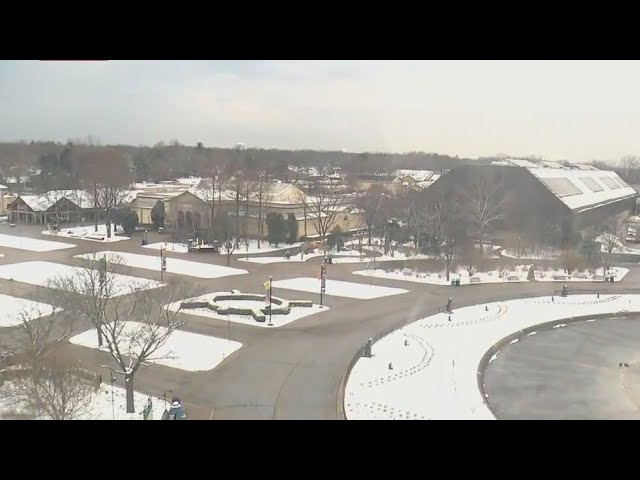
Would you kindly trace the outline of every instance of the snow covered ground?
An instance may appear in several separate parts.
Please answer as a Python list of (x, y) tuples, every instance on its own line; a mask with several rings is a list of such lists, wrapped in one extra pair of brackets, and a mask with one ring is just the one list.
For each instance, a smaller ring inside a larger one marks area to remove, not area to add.
[(44, 252), (76, 247), (76, 245), (53, 241), (49, 241), (19, 236), (0, 234), (0, 247), (7, 247), (38, 252)]
[[(245, 270), (229, 267), (166, 257), (166, 272), (170, 273), (210, 279), (249, 273)], [(160, 272), (161, 262), (160, 256), (144, 255), (124, 252), (106, 251), (102, 251), (95, 254), (96, 258), (106, 257), (108, 261), (112, 261), (119, 257), (125, 262), (127, 266)], [(79, 258), (90, 259), (94, 258), (94, 253), (73, 256)]]
[(272, 257), (260, 257), (238, 258), (238, 261), (263, 264), (280, 263), (296, 263), (305, 262), (314, 258), (323, 257), (325, 253), (317, 252), (315, 253), (310, 253), (303, 256), (300, 254), (292, 255), (289, 260), (285, 259), (284, 256)]
[[(356, 250), (353, 250), (340, 252), (333, 255), (333, 263), (339, 264), (346, 263), (352, 263), (373, 264), (374, 262), (373, 258), (365, 256), (361, 259), (360, 253)], [(394, 261), (421, 260), (434, 258), (430, 256), (422, 254), (414, 255), (401, 252), (395, 251), (393, 256), (389, 255), (380, 255), (375, 257), (375, 263), (379, 262)], [(362, 251), (366, 250), (364, 247)]]
[[(111, 385), (102, 384), (99, 388), (92, 396), (90, 403), (85, 411), (73, 420), (143, 420), (143, 410), (147, 404), (147, 401), (149, 396), (138, 392), (134, 392), (134, 401), (136, 413), (130, 414), (126, 414), (126, 394), (125, 389), (114, 385), (112, 394)], [(20, 407), (12, 405), (8, 400), (12, 385), (12, 381), (7, 381), (0, 388), (0, 420), (5, 415), (14, 411), (20, 412)], [(161, 420), (164, 411), (169, 409), (170, 405), (161, 398), (152, 397), (152, 415), (151, 420)]]
[[(456, 273), (450, 273), (450, 281), (446, 280), (445, 272), (434, 273), (419, 272), (408, 268), (386, 271), (382, 269), (370, 269), (351, 272), (356, 275), (437, 285), (451, 285), (451, 280), (459, 279), (461, 285), (469, 285), (491, 283), (507, 283), (528, 282), (529, 265), (519, 265), (511, 269), (497, 270), (486, 272), (478, 272), (470, 277), (468, 271), (460, 268)], [(562, 270), (538, 270), (534, 271), (536, 281), (555, 282), (584, 282), (603, 281), (603, 268), (595, 270), (595, 275), (585, 271), (581, 272), (576, 272), (569, 276)], [(621, 267), (615, 267), (611, 269), (615, 274), (615, 281), (621, 281), (629, 270)]]
[[(292, 249), (298, 247), (304, 243), (302, 242), (298, 242), (290, 245), (288, 244), (281, 244), (277, 247), (271, 245), (266, 241), (261, 241), (261, 246), (259, 249), (257, 246), (257, 240), (251, 238), (249, 241), (248, 253), (253, 254), (264, 253), (278, 251), (284, 251)], [(232, 255), (238, 255), (247, 254), (247, 249), (244, 242), (240, 242), (239, 246), (237, 247)]]
[(354, 271), (353, 274), (357, 275), (380, 278), (438, 285), (451, 285), (451, 280), (455, 280), (459, 279), (461, 285), (468, 285), (490, 283), (505, 283), (527, 282), (527, 269), (516, 267), (516, 270), (502, 272), (498, 271), (484, 272), (479, 272), (470, 277), (467, 270), (461, 269), (456, 273), (450, 273), (450, 281), (447, 281), (445, 273), (434, 273), (418, 272), (407, 268), (403, 269), (398, 269), (388, 272), (382, 269)]
[[(494, 253), (502, 248), (502, 246), (498, 245), (490, 245), (484, 244), (483, 247), (483, 253), (487, 258), (496, 259), (500, 258), (500, 256)], [(480, 244), (475, 242), (474, 246), (479, 250), (480, 250)]]
[[(589, 272), (575, 272), (571, 275), (567, 275), (564, 270), (558, 270), (536, 271), (535, 276), (537, 281), (556, 282), (583, 282), (604, 281), (603, 275), (604, 269), (602, 268), (595, 269), (595, 275)], [(608, 275), (614, 274), (614, 281), (621, 281), (629, 271), (629, 269), (620, 267), (612, 267), (609, 272)]]
[[(366, 299), (370, 299), (399, 294), (407, 293), (408, 291), (404, 289), (379, 286), (326, 279), (326, 289), (325, 294), (330, 295), (351, 298)], [(316, 294), (320, 293), (321, 280), (317, 278), (304, 277), (275, 281), (272, 284), (273, 288), (281, 288), (285, 289), (309, 292)]]
[[(266, 322), (257, 322), (249, 315), (234, 315), (236, 314), (224, 315), (218, 314), (206, 308), (192, 309), (183, 309), (182, 313), (189, 314), (225, 321), (266, 328), (274, 328), (283, 326), (305, 317), (309, 316), (329, 310), (329, 307), (314, 304), (312, 307), (292, 307), (290, 313), (286, 315), (272, 315), (272, 326), (268, 326), (268, 314)], [(229, 302), (223, 301), (218, 301), (217, 304), (225, 306), (232, 305), (238, 307), (246, 306), (251, 307), (264, 307), (269, 302), (251, 300), (247, 301), (234, 300)], [(192, 301), (212, 301), (215, 296), (225, 292), (216, 292), (193, 298)], [(169, 307), (172, 309), (179, 307), (179, 301)]]
[[(41, 286), (47, 286), (48, 281), (58, 278), (67, 278), (82, 275), (83, 271), (82, 267), (76, 267), (62, 264), (40, 261), (32, 261), (3, 265), (0, 266), (0, 278), (20, 282)], [(134, 289), (146, 289), (157, 288), (163, 285), (159, 282), (139, 277), (110, 273), (109, 274), (115, 276), (114, 289), (114, 294), (119, 295), (128, 294)]]
[(373, 357), (359, 359), (350, 374), (345, 390), (345, 413), (349, 419), (494, 419), (478, 387), (478, 370), (481, 359), (496, 343), (520, 330), (542, 323), (561, 320), (566, 318), (596, 314), (614, 314), (627, 311), (640, 312), (640, 295), (599, 295), (592, 294), (563, 297), (537, 297), (485, 304), (456, 309), (452, 315), (441, 313), (414, 322), (390, 334), (373, 345)]
[[(625, 255), (640, 255), (640, 245), (636, 244), (624, 245), (618, 238), (617, 243), (618, 245), (614, 248), (612, 253)], [(607, 246), (599, 236), (594, 240), (601, 243), (600, 251), (606, 254), (607, 250)]]
[(167, 242), (156, 242), (158, 243), (153, 243), (142, 246), (142, 248), (157, 250), (163, 249), (169, 252), (176, 253), (188, 253), (188, 248), (186, 244)]
[(131, 238), (120, 234), (124, 232), (121, 226), (113, 225), (110, 238), (106, 238), (106, 225), (102, 224), (99, 224), (97, 233), (95, 230), (95, 226), (91, 226), (69, 227), (63, 228), (56, 232), (46, 230), (41, 232), (42, 234), (68, 238), (94, 241), (104, 243), (108, 243), (126, 240)]
[[(241, 348), (242, 343), (184, 331), (176, 330), (169, 337), (166, 343), (149, 359), (149, 363), (157, 364), (188, 371), (204, 371), (213, 369), (230, 355)], [(131, 321), (125, 323), (119, 348), (124, 355), (128, 355), (128, 352), (138, 352), (140, 347), (135, 340), (140, 338), (146, 333), (147, 325), (137, 322)], [(69, 342), (91, 348), (98, 348), (98, 342), (96, 330), (90, 329), (71, 338)], [(164, 330), (163, 326), (159, 328), (160, 332)]]
[(555, 249), (544, 249), (532, 251), (524, 249), (521, 249), (519, 257), (517, 249), (504, 249), (500, 252), (502, 256), (510, 258), (515, 258), (527, 260), (531, 259), (532, 260), (536, 259), (549, 260), (558, 258), (560, 256), (560, 252)]
[[(0, 294), (0, 305), (3, 305), (0, 309), (0, 327), (10, 327), (22, 324), (22, 318), (26, 318), (32, 320), (52, 314), (54, 310), (53, 306), (43, 303), (21, 298), (10, 296), (11, 295)], [(58, 307), (55, 311), (62, 311)]]

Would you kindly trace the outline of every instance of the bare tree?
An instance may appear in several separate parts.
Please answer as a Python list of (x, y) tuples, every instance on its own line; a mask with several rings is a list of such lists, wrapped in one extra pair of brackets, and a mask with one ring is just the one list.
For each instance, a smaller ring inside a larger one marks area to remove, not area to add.
[(131, 286), (128, 294), (111, 297), (108, 308), (102, 310), (102, 304), (87, 316), (88, 302), (83, 299), (85, 292), (95, 289), (95, 276), (90, 274), (82, 276), (77, 275), (64, 280), (67, 288), (73, 289), (75, 301), (69, 297), (72, 301), (68, 302), (66, 307), (68, 312), (84, 316), (93, 322), (106, 348), (117, 365), (116, 369), (109, 367), (113, 372), (124, 376), (127, 402), (127, 413), (134, 413), (134, 376), (142, 364), (151, 364), (160, 359), (167, 358), (171, 354), (160, 352), (172, 333), (186, 323), (179, 315), (180, 309), (172, 310), (167, 307), (179, 299), (188, 296), (178, 284), (170, 284), (163, 288), (150, 290), (138, 285)]
[(503, 219), (504, 215), (505, 200), (504, 191), (501, 185), (492, 178), (481, 178), (473, 183), (470, 188), (464, 195), (467, 212), (473, 229), (473, 233), (477, 236), (480, 248), (481, 254), (484, 254), (484, 239), (486, 234), (490, 233), (495, 223)]
[(381, 210), (383, 206), (383, 201), (385, 194), (384, 189), (380, 186), (376, 185), (369, 188), (364, 194), (357, 197), (356, 202), (356, 207), (364, 212), (363, 217), (367, 230), (368, 244), (370, 247), (371, 241), (372, 231), (379, 219)]
[(620, 160), (620, 168), (619, 172), (622, 177), (628, 182), (633, 184), (637, 184), (640, 180), (640, 157), (633, 155), (627, 155)]
[[(101, 210), (105, 218), (105, 225), (107, 229), (107, 238), (111, 238), (111, 230), (113, 223), (113, 212), (122, 205), (129, 195), (129, 188), (131, 181), (131, 172), (129, 168), (129, 162), (122, 152), (113, 148), (101, 147), (83, 148), (78, 154), (78, 161), (80, 172), (80, 182), (88, 191), (93, 200), (95, 210)], [(98, 221), (96, 216), (96, 231)]]
[(91, 258), (82, 260), (82, 264), (73, 276), (55, 277), (49, 280), (47, 287), (59, 291), (59, 297), (67, 310), (71, 310), (96, 328), (98, 343), (99, 348), (103, 346), (103, 330), (101, 326), (105, 320), (106, 313), (115, 303), (118, 296), (122, 294), (122, 287), (115, 272), (120, 267), (126, 265), (121, 256), (111, 255), (108, 260), (104, 255), (94, 254)]
[(229, 266), (230, 264), (230, 259), (232, 255), (236, 249), (239, 243), (239, 236), (232, 234), (227, 234), (226, 238), (222, 243), (222, 247), (225, 253), (226, 257), (226, 265)]
[(220, 193), (221, 186), (219, 172), (214, 169), (210, 171), (208, 178), (203, 179), (197, 189), (197, 196), (203, 200), (207, 205), (208, 229), (209, 241), (213, 240), (213, 228), (216, 210), (215, 208), (216, 192)]
[(77, 362), (63, 362), (55, 356), (61, 344), (67, 340), (74, 331), (74, 316), (62, 320), (59, 315), (59, 309), (54, 302), (58, 300), (58, 295), (51, 295), (51, 303), (45, 309), (41, 305), (24, 308), (16, 315), (21, 324), (13, 345), (10, 349), (5, 349), (5, 354), (9, 354), (16, 360), (12, 373), (14, 378), (9, 383), (6, 395), (17, 410), (32, 417), (65, 420), (75, 418), (86, 412), (97, 384), (89, 382), (79, 368)]
[(611, 268), (614, 255), (620, 248), (624, 246), (624, 241), (625, 237), (624, 232), (624, 227), (622, 223), (617, 221), (614, 221), (604, 226), (603, 226), (599, 236), (597, 237), (596, 241), (600, 243), (603, 265), (605, 272)]
[(341, 213), (344, 202), (344, 197), (334, 185), (322, 185), (318, 183), (310, 187), (307, 194), (303, 194), (300, 200), (306, 204), (307, 215), (314, 226), (322, 241), (324, 241), (326, 236), (333, 228), (336, 222), (337, 215)]
[(459, 207), (459, 203), (454, 195), (442, 196), (429, 207), (429, 219), (428, 223), (435, 239), (436, 252), (443, 260), (445, 265), (447, 282), (450, 280), (450, 269), (452, 261), (456, 255), (457, 247), (465, 240), (464, 222), (460, 221)]
[(116, 362), (118, 369), (112, 369), (113, 373), (124, 375), (126, 392), (127, 413), (134, 413), (134, 375), (143, 364), (152, 364), (161, 359), (170, 357), (171, 353), (160, 353), (174, 331), (186, 324), (185, 318), (179, 315), (181, 308), (175, 309), (168, 308), (179, 299), (188, 296), (176, 285), (171, 284), (161, 290), (146, 290), (138, 289), (129, 295), (120, 297), (108, 314), (108, 320), (100, 325), (109, 352)]
[(96, 380), (92, 381), (87, 378), (87, 373), (75, 365), (70, 365), (56, 361), (51, 365), (42, 366), (38, 368), (30, 368), (25, 370), (10, 383), (9, 396), (14, 406), (21, 412), (35, 418), (46, 418), (56, 420), (68, 420), (75, 419), (87, 413), (94, 394), (99, 386)]
[(263, 211), (262, 206), (263, 202), (263, 198), (265, 191), (265, 182), (267, 179), (268, 175), (265, 170), (258, 171), (258, 186), (257, 184), (258, 192), (258, 236), (257, 244), (258, 250), (261, 246), (261, 240), (264, 234), (263, 223)]
[(429, 216), (426, 199), (419, 192), (413, 191), (409, 191), (402, 197), (402, 218), (411, 232), (416, 253), (418, 252), (420, 240), (420, 236), (427, 226), (429, 222)]

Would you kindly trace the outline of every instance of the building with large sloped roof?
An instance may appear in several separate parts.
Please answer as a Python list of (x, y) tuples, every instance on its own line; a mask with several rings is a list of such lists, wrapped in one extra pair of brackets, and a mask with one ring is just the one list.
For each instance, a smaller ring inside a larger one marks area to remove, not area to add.
[(506, 159), (494, 162), (490, 165), (466, 165), (454, 168), (434, 183), (426, 192), (432, 200), (441, 197), (441, 192), (452, 192), (463, 197), (473, 191), (473, 185), (481, 180), (500, 185), (504, 202), (504, 217), (501, 228), (526, 235), (531, 241), (542, 242), (551, 238), (559, 239), (565, 244), (575, 238), (576, 233), (588, 227), (597, 227), (623, 212), (634, 212), (638, 193), (614, 172), (601, 170), (589, 165), (560, 164), (555, 162), (539, 162)]

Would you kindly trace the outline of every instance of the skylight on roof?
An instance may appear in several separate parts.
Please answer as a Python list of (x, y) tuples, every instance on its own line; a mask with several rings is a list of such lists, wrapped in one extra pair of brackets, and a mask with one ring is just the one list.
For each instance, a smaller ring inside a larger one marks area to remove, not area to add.
[(604, 187), (597, 183), (593, 178), (587, 177), (580, 177), (579, 179), (593, 192), (597, 192), (604, 191)]
[(609, 177), (599, 177), (602, 182), (609, 188), (613, 190), (621, 188), (621, 184), (620, 186), (613, 178)]
[(579, 195), (583, 193), (573, 182), (566, 178), (541, 178), (540, 180), (555, 194), (559, 197), (564, 197), (576, 195)]

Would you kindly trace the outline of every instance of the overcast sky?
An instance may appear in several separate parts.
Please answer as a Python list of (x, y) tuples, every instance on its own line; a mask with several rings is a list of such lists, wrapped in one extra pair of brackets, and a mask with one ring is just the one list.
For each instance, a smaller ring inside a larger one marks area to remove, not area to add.
[(152, 145), (160, 140), (227, 147), (243, 141), (248, 147), (340, 149), (351, 151), (422, 151), (472, 157), (503, 153), (576, 161), (613, 160), (630, 153), (640, 154), (640, 61), (136, 61), (74, 62), (0, 61), (0, 140), (63, 140), (94, 135), (104, 144)]

